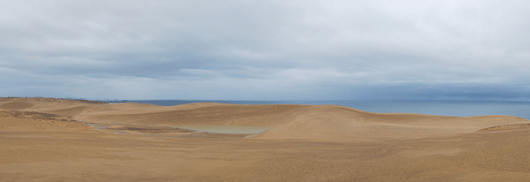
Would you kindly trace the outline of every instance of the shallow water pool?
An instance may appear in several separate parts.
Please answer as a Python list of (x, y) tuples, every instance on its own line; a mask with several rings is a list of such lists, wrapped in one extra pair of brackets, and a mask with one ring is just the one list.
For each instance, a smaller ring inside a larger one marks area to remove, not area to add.
[(262, 127), (242, 126), (174, 126), (174, 128), (193, 130), (197, 132), (219, 133), (222, 134), (256, 134), (264, 132), (272, 128), (273, 127)]

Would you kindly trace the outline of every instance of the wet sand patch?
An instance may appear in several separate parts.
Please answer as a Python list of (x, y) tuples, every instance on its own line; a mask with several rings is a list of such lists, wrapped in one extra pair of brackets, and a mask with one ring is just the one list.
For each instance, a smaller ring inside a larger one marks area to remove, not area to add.
[(174, 126), (174, 128), (184, 129), (191, 130), (198, 132), (214, 133), (219, 134), (236, 134), (249, 135), (258, 134), (266, 131), (270, 129), (272, 129), (272, 127), (265, 127), (243, 126)]
[(154, 126), (128, 125), (119, 125), (115, 124), (107, 125), (99, 125), (95, 124), (83, 123), (84, 124), (92, 127), (96, 130), (104, 131), (108, 131), (120, 134), (125, 134), (143, 136), (168, 137), (198, 138), (246, 138), (253, 135), (258, 134), (267, 130), (272, 127), (259, 127), (237, 126), (183, 126), (176, 127)]
[(82, 123), (86, 125), (91, 126), (96, 130), (104, 131), (108, 131), (120, 134), (124, 134), (142, 136), (167, 137), (172, 137), (195, 138), (244, 138), (254, 134), (243, 134), (221, 133), (213, 133), (188, 129), (172, 127), (157, 126), (150, 126), (128, 125), (115, 125), (117, 124), (109, 125), (99, 125), (86, 123)]

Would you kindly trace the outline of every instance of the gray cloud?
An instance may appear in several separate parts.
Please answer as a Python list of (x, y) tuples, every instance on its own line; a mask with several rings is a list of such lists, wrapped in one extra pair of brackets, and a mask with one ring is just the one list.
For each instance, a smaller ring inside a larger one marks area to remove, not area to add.
[(528, 100), (530, 56), (530, 24), (526, 19), (530, 13), (528, 3), (523, 1), (310, 1), (135, 1), (54, 1), (0, 1), (0, 82), (3, 86), (0, 95), (23, 96), (80, 97), (95, 99), (115, 98), (120, 99), (330, 99), (401, 99)]

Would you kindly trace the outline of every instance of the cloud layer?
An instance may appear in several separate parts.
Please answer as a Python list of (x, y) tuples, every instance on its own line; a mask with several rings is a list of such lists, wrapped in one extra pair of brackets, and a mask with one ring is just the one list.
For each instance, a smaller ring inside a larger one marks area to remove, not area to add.
[(451, 100), (530, 100), (530, 74), (530, 23), (525, 19), (530, 15), (527, 1), (342, 1), (337, 0), (315, 1), (218, 1), (208, 0), (186, 1), (115, 1), (52, 0), (48, 1), (0, 1), (0, 95), (9, 96), (80, 97), (94, 99), (162, 99), (305, 100), (335, 99), (420, 100), (426, 99)]

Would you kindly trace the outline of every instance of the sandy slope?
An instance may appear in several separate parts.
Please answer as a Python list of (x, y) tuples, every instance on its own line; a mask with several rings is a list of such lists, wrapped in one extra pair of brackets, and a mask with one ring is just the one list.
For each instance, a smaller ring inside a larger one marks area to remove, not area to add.
[[(530, 121), (521, 118), (508, 116), (450, 117), (410, 114), (382, 114), (370, 113), (340, 106), (278, 105), (241, 105), (198, 103), (167, 107), (144, 104), (123, 103), (117, 104), (91, 104), (68, 100), (28, 98), (0, 98), (0, 181), (217, 181), (472, 181), (528, 181), (530, 177), (530, 137)], [(264, 133), (253, 135), (208, 134), (173, 128), (170, 126), (250, 126), (273, 127)], [(88, 122), (98, 126), (87, 126)]]

